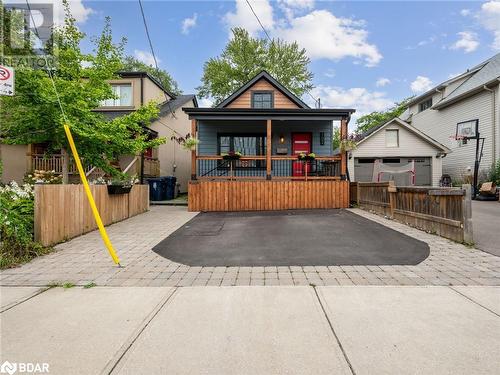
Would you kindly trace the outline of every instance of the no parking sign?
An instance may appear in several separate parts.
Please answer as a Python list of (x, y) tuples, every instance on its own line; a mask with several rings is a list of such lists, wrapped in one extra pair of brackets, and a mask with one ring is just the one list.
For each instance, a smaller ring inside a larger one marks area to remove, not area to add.
[(0, 64), (0, 95), (14, 96), (14, 69), (10, 67), (2, 66)]

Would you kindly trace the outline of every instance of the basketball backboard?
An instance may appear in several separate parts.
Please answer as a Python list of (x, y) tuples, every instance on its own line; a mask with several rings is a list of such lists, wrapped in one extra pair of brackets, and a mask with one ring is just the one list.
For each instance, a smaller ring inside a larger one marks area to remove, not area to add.
[(476, 119), (474, 120), (466, 121), (457, 123), (456, 130), (456, 138), (459, 139), (463, 139), (463, 140), (476, 138), (478, 133), (478, 122), (480, 122)]

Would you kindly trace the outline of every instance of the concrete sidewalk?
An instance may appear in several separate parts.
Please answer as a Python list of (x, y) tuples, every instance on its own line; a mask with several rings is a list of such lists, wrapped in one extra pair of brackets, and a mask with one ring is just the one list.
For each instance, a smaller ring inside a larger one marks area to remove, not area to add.
[(7, 287), (0, 288), (0, 299), (2, 303), (0, 363), (32, 362), (50, 364), (50, 374), (345, 374), (497, 374), (500, 367), (500, 287), (380, 286), (277, 287), (131, 287), (57, 288), (47, 289)]

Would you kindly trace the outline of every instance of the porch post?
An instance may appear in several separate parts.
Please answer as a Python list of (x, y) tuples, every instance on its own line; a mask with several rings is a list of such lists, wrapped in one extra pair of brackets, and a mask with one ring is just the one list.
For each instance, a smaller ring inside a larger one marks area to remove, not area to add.
[[(344, 179), (346, 178), (347, 166), (347, 152), (341, 152), (341, 178)], [(343, 140), (347, 139), (347, 121), (344, 117), (341, 121), (340, 134), (340, 139)]]
[[(191, 180), (195, 180), (197, 179), (196, 166), (197, 161), (196, 160), (196, 146), (195, 149), (191, 151)], [(197, 120), (192, 118), (191, 123), (191, 137), (196, 137), (197, 135)]]
[(272, 163), (271, 159), (272, 151), (272, 121), (271, 119), (267, 119), (267, 125), (266, 146), (266, 178), (267, 180), (271, 180)]

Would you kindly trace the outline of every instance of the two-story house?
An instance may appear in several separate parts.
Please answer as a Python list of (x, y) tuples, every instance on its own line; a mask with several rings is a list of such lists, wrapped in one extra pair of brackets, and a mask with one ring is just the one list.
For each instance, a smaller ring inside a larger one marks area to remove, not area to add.
[(410, 101), (406, 115), (403, 119), (422, 132), (449, 148), (452, 152), (442, 160), (442, 170), (444, 174), (448, 174), (458, 182), (462, 181), (473, 173), (476, 156), (476, 140), (458, 141), (454, 139), (457, 133), (457, 127), (472, 123), (477, 125), (480, 138), (484, 138), (484, 143), (481, 163), (479, 169), (480, 179), (486, 177), (486, 173), (500, 158), (500, 53), (459, 75), (444, 82)]
[[(123, 155), (118, 162), (120, 169), (131, 175), (140, 175), (141, 171), (146, 178), (164, 175), (175, 175), (179, 183), (181, 192), (187, 191), (187, 183), (190, 177), (190, 154), (177, 143), (170, 140), (171, 135), (184, 136), (190, 132), (190, 122), (187, 115), (179, 108), (184, 107), (197, 107), (196, 97), (192, 95), (175, 95), (167, 91), (156, 79), (146, 72), (119, 72), (119, 79), (109, 81), (117, 98), (107, 100), (96, 110), (111, 119), (120, 116), (126, 115), (152, 100), (158, 101), (160, 108), (160, 113), (158, 118), (149, 125), (147, 129), (151, 137), (167, 137), (167, 142), (156, 149), (149, 149), (142, 155)], [(18, 145), (9, 145), (1, 144), (0, 155), (3, 165), (2, 182), (14, 181), (21, 182), (28, 171), (37, 170), (53, 170), (57, 173), (62, 173), (62, 156), (58, 154), (46, 155), (46, 145), (42, 144)], [(70, 165), (69, 172), (71, 180), (78, 180), (77, 172), (74, 165)], [(87, 166), (88, 177), (92, 178), (95, 171), (91, 166)]]

